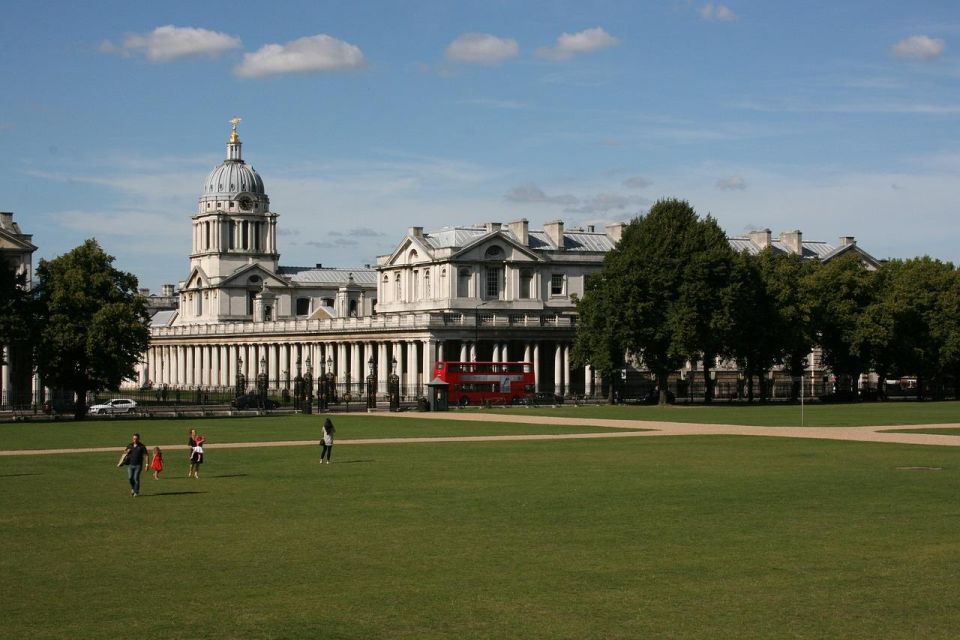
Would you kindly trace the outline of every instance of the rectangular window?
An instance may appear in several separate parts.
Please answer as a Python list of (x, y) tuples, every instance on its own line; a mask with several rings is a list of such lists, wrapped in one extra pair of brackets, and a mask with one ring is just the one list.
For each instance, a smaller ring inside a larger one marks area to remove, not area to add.
[(564, 274), (552, 274), (551, 279), (551, 296), (562, 296), (564, 293)]
[(501, 290), (503, 277), (503, 268), (487, 268), (486, 293), (486, 297), (499, 298)]

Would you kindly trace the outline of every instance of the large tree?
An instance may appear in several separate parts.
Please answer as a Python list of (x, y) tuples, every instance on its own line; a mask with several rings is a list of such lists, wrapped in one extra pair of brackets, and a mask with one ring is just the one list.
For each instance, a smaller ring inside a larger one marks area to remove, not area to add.
[[(594, 281), (578, 308), (587, 318), (578, 328), (578, 357), (590, 363), (603, 362), (610, 367), (616, 360), (614, 354), (628, 351), (638, 357), (655, 376), (660, 392), (660, 403), (666, 403), (668, 376), (699, 349), (700, 327), (706, 324), (697, 314), (712, 309), (705, 298), (684, 285), (688, 267), (703, 254), (708, 234), (703, 230), (703, 223), (687, 202), (671, 199), (658, 201), (646, 215), (636, 218), (627, 226), (617, 247), (606, 255), (601, 276)], [(709, 261), (705, 262), (697, 265), (706, 269)], [(592, 332), (600, 332), (597, 336), (586, 335)]]
[(32, 374), (33, 352), (37, 334), (36, 309), (32, 293), (28, 288), (25, 273), (19, 273), (4, 261), (0, 261), (0, 364), (9, 366), (11, 370), (11, 388), (2, 389), (2, 393), (6, 395), (6, 402), (15, 406), (29, 405), (33, 401), (30, 380)]
[(573, 362), (578, 366), (589, 365), (608, 382), (608, 401), (612, 404), (615, 400), (614, 388), (619, 371), (624, 365), (624, 349), (617, 306), (618, 302), (617, 281), (611, 281), (608, 272), (603, 272), (588, 279), (583, 298), (575, 299), (578, 313), (576, 340), (571, 354)]
[(114, 258), (106, 254), (94, 240), (87, 240), (84, 244), (51, 261), (41, 260), (37, 270), (38, 281), (37, 296), (42, 317), (37, 360), (38, 370), (48, 386), (73, 391), (76, 401), (75, 416), (81, 420), (86, 414), (86, 393), (118, 388), (122, 380), (135, 376), (135, 367), (149, 343), (148, 315), (145, 300), (138, 292), (136, 276), (113, 268)]

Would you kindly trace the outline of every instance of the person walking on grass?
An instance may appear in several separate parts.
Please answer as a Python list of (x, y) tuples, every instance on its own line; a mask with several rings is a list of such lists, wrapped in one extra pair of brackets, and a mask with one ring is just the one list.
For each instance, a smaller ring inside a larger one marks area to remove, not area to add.
[(196, 429), (190, 429), (189, 442), (190, 451), (188, 476), (199, 480), (199, 470), (200, 466), (203, 462), (204, 452), (203, 445), (205, 441), (205, 437), (197, 434)]
[(128, 479), (131, 489), (131, 497), (137, 497), (140, 492), (140, 479), (142, 471), (149, 461), (149, 454), (146, 447), (140, 440), (140, 434), (134, 433), (132, 437), (132, 442), (127, 446), (126, 453), (126, 460), (128, 471)]
[(334, 441), (335, 428), (331, 420), (328, 417), (324, 422), (322, 439), (320, 443), (322, 448), (321, 453), (320, 463), (323, 464), (325, 459), (328, 465), (330, 462), (330, 458)]
[(150, 467), (153, 471), (153, 477), (156, 481), (159, 479), (159, 475), (163, 469), (163, 458), (162, 453), (159, 447), (154, 447), (152, 459)]

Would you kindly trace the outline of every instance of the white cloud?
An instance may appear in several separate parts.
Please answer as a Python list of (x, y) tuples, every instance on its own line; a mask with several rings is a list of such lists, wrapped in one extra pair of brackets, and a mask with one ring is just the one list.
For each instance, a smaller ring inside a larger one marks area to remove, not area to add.
[(634, 207), (648, 206), (652, 203), (650, 200), (641, 196), (629, 195), (624, 195), (612, 193), (602, 193), (583, 199), (579, 205), (564, 208), (564, 211), (571, 213), (601, 213), (615, 210), (620, 211)]
[(300, 38), (282, 45), (278, 44), (267, 44), (256, 52), (244, 54), (243, 62), (234, 69), (235, 75), (242, 77), (259, 77), (282, 74), (344, 70), (362, 67), (365, 63), (364, 55), (358, 47), (325, 34), (320, 34), (313, 36)]
[(715, 4), (711, 1), (701, 7), (699, 11), (700, 16), (703, 20), (728, 22), (737, 20), (738, 16), (727, 6), (719, 3)]
[(719, 179), (716, 183), (716, 187), (721, 190), (742, 190), (746, 189), (746, 182), (742, 176), (737, 175)]
[(622, 182), (623, 186), (629, 188), (636, 189), (640, 189), (645, 188), (651, 185), (653, 183), (650, 180), (641, 176), (635, 176), (627, 179)]
[(942, 39), (934, 38), (924, 35), (913, 35), (898, 42), (891, 47), (891, 51), (893, 55), (906, 58), (934, 59), (939, 57), (945, 49), (945, 43)]
[(519, 47), (516, 41), (512, 39), (500, 38), (491, 34), (477, 33), (464, 33), (448, 45), (445, 52), (445, 57), (449, 60), (456, 62), (476, 64), (495, 64), (519, 55)]
[(534, 53), (537, 57), (553, 60), (564, 60), (579, 54), (593, 52), (598, 50), (615, 46), (619, 43), (619, 39), (611, 35), (601, 27), (596, 27), (572, 34), (564, 33), (559, 36), (555, 46), (538, 48)]
[(213, 57), (241, 46), (241, 40), (234, 36), (201, 28), (164, 25), (148, 33), (127, 35), (119, 46), (107, 40), (101, 43), (99, 49), (105, 53), (118, 53), (122, 55), (141, 54), (151, 61), (163, 62), (182, 57), (204, 55)]

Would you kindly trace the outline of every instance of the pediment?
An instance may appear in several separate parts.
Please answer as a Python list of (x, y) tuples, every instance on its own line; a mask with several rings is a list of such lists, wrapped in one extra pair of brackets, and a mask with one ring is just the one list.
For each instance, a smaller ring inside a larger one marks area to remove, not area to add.
[[(254, 263), (239, 268), (219, 283), (218, 287), (248, 287), (254, 285), (261, 285), (265, 282), (268, 288), (289, 288), (290, 284), (286, 279), (270, 270), (258, 264)], [(249, 279), (255, 275), (260, 280), (253, 284)]]
[(38, 248), (21, 237), (0, 230), (0, 250), (21, 252), (26, 253), (33, 253)]
[(420, 238), (413, 236), (407, 236), (392, 253), (384, 266), (400, 266), (432, 262), (434, 259), (434, 250), (427, 242)]
[[(489, 261), (528, 262), (533, 263), (542, 262), (541, 257), (527, 247), (521, 244), (510, 235), (502, 231), (497, 231), (485, 235), (466, 245), (451, 256), (451, 260), (460, 261), (474, 261), (478, 262)], [(496, 254), (498, 248), (502, 253)]]
[(182, 288), (186, 290), (201, 288), (208, 286), (210, 282), (209, 278), (201, 267), (198, 266), (193, 269), (188, 277), (184, 282)]

